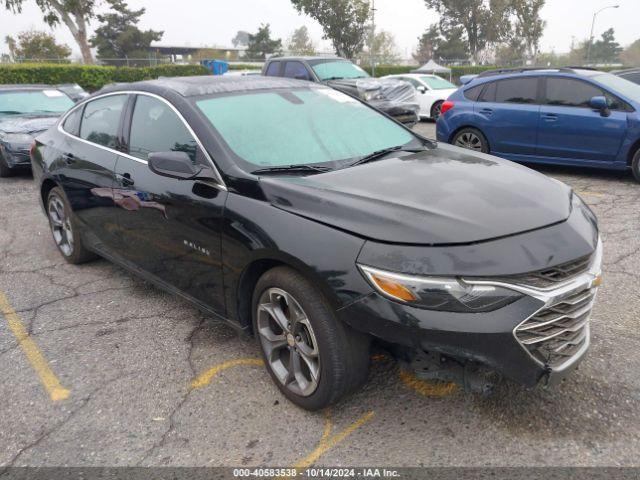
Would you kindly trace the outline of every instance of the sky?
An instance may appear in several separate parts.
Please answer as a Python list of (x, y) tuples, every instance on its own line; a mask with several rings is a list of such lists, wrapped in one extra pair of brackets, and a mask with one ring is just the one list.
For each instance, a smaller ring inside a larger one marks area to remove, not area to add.
[[(319, 24), (305, 15), (299, 15), (288, 0), (169, 0), (129, 0), (130, 8), (146, 7), (147, 11), (140, 21), (140, 28), (151, 28), (165, 31), (161, 44), (169, 45), (212, 46), (228, 46), (238, 30), (256, 31), (261, 23), (270, 23), (275, 36), (285, 39), (299, 26), (306, 25), (319, 50), (331, 51), (330, 43), (321, 40), (322, 30)], [(541, 14), (547, 25), (541, 45), (543, 51), (565, 52), (569, 50), (573, 39), (577, 42), (588, 37), (594, 12), (606, 6), (618, 4), (620, 8), (605, 10), (598, 15), (595, 27), (595, 37), (610, 27), (615, 28), (617, 41), (625, 46), (640, 38), (636, 20), (640, 17), (640, 0), (548, 0)], [(408, 59), (417, 45), (417, 39), (430, 24), (438, 21), (438, 15), (425, 7), (424, 0), (375, 0), (377, 28), (389, 31), (394, 35), (400, 55)], [(50, 30), (42, 21), (42, 16), (34, 0), (26, 0), (22, 15), (14, 15), (5, 10), (0, 10), (0, 52), (7, 52), (4, 35), (14, 35), (23, 30), (32, 28)], [(63, 25), (52, 31), (60, 43), (67, 43), (77, 54), (78, 50), (73, 39)]]

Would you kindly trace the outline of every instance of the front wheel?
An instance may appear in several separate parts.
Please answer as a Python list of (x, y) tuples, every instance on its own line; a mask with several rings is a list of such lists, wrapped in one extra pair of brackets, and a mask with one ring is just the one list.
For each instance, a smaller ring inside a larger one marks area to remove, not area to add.
[(268, 372), (282, 393), (295, 404), (307, 410), (319, 410), (337, 401), (363, 384), (367, 380), (369, 365), (369, 337), (351, 330), (336, 319), (334, 313), (316, 287), (296, 271), (286, 267), (277, 267), (265, 273), (255, 287), (253, 298), (253, 325)]
[(436, 122), (441, 114), (441, 112), (442, 104), (445, 103), (442, 101), (436, 101), (431, 108), (431, 118)]
[(474, 128), (465, 128), (456, 133), (453, 139), (452, 144), (456, 146), (472, 150), (483, 153), (489, 153), (489, 145), (484, 135), (478, 130)]
[(640, 149), (637, 150), (633, 158), (631, 166), (633, 175), (636, 181), (640, 183)]

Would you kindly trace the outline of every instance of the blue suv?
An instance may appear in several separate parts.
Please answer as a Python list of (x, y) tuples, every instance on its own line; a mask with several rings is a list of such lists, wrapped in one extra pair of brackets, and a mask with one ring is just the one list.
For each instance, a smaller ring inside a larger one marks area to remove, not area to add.
[(611, 74), (582, 68), (562, 68), (558, 69), (522, 69), (496, 70), (483, 73), (451, 95), (442, 107), (442, 113), (437, 122), (437, 137), (439, 141), (495, 155), (518, 162), (594, 167), (621, 170), (631, 169), (636, 179), (640, 182), (640, 86)]

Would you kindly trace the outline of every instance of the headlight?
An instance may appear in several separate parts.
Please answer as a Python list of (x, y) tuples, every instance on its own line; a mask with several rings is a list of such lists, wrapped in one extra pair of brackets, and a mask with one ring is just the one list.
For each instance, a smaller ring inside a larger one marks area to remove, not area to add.
[(503, 287), (487, 285), (471, 285), (458, 278), (432, 277), (418, 277), (388, 272), (365, 266), (358, 266), (377, 291), (388, 298), (423, 309), (452, 312), (467, 313), (477, 313), (494, 311), (516, 301), (525, 295)]
[(380, 91), (376, 89), (377, 90), (363, 91), (362, 96), (363, 100), (367, 101), (368, 102), (382, 97)]
[(31, 135), (22, 133), (4, 133), (0, 135), (0, 141), (11, 144), (29, 144), (33, 141), (33, 137)]

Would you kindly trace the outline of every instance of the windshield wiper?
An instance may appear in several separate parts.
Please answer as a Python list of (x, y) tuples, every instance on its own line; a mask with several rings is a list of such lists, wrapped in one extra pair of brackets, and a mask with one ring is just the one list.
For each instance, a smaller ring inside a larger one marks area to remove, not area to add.
[(5, 111), (0, 111), (0, 114), (4, 114), (13, 115), (20, 114), (23, 112), (8, 110), (3, 110)]
[(420, 152), (426, 150), (426, 148), (415, 148), (400, 146), (391, 147), (375, 151), (365, 156), (350, 164), (349, 166), (354, 166), (374, 161), (381, 158), (390, 153), (397, 151), (404, 151), (414, 153)]
[(251, 172), (253, 174), (277, 173), (286, 172), (318, 173), (327, 172), (333, 170), (330, 168), (321, 166), (300, 164), (301, 165), (273, 166), (259, 169)]

